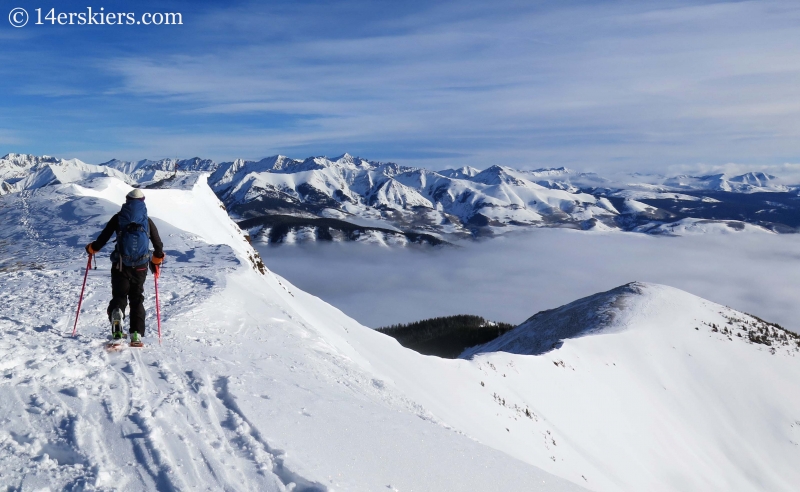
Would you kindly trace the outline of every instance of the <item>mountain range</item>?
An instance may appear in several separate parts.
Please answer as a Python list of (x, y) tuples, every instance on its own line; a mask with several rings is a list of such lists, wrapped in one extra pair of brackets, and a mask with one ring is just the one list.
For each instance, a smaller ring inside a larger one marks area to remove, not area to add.
[[(107, 353), (110, 247), (98, 253), (96, 270), (88, 268), (84, 245), (98, 234), (132, 189), (130, 176), (110, 167), (50, 163), (23, 178), (39, 185), (47, 175), (55, 182), (0, 196), (0, 400), (0, 478), (12, 490), (124, 490), (403, 491), (416, 490), (599, 491), (794, 491), (800, 487), (800, 336), (780, 326), (665, 285), (634, 281), (537, 314), (488, 343), (466, 349), (457, 360), (424, 356), (363, 325), (267, 269), (201, 173), (174, 174), (166, 186), (144, 190), (150, 216), (160, 230), (168, 260), (159, 279), (162, 340), (157, 337), (154, 283), (149, 276), (145, 285), (146, 347)], [(75, 338), (72, 333), (84, 273), (88, 278)], [(531, 278), (531, 293), (546, 286), (547, 279)]]
[(174, 179), (199, 173), (209, 173), (208, 183), (233, 218), (249, 230), (254, 240), (277, 244), (309, 241), (354, 240), (393, 244), (423, 243), (436, 244), (472, 238), (490, 237), (530, 227), (559, 227), (605, 231), (615, 230), (660, 234), (677, 234), (738, 231), (792, 233), (800, 229), (800, 186), (758, 171), (738, 175), (668, 176), (633, 173), (605, 176), (562, 168), (520, 170), (496, 164), (483, 170), (467, 167), (437, 171), (372, 161), (345, 154), (337, 158), (315, 157), (299, 160), (279, 155), (256, 161), (239, 160), (219, 163), (201, 158), (128, 161), (113, 160), (97, 165), (45, 156), (9, 154), (0, 160), (0, 193), (9, 193), (56, 183), (64, 183), (82, 176), (115, 176), (132, 185), (144, 187), (170, 187)]

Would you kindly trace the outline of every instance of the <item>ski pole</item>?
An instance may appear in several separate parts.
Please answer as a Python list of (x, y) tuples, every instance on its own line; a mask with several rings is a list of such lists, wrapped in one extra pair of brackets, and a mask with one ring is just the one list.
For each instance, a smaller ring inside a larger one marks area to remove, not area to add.
[(159, 303), (158, 282), (158, 278), (160, 275), (160, 266), (158, 266), (154, 274), (155, 290), (156, 302), (157, 320), (158, 332), (159, 344), (161, 344), (161, 332), (160, 309)]
[(72, 334), (73, 338), (76, 334), (77, 324), (81, 307), (83, 297), (89, 269), (90, 269), (93, 255), (90, 254), (88, 259), (81, 292), (74, 325)]

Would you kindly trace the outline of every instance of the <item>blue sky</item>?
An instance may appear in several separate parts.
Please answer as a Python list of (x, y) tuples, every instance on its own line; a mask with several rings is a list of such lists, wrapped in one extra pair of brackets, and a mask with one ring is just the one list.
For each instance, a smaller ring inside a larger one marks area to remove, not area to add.
[(703, 170), (721, 167), (765, 168), (800, 162), (800, 5), (795, 2), (582, 2), (560, 1), (427, 2), (367, 1), (319, 2), (97, 2), (92, 8), (131, 13), (181, 12), (183, 26), (27, 26), (14, 30), (6, 20), (14, 5), (30, 11), (84, 12), (89, 3), (19, 1), (0, 11), (0, 152), (22, 152), (80, 158), (86, 162), (164, 157), (255, 158), (281, 153), (295, 157), (349, 153), (369, 158), (437, 168), (469, 164), (480, 168), (499, 163), (524, 168), (563, 165), (580, 169), (656, 171)]

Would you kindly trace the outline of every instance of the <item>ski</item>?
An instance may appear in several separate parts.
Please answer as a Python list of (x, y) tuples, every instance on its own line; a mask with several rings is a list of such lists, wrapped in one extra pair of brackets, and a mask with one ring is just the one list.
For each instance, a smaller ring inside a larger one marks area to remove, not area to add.
[(108, 341), (105, 346), (108, 351), (116, 351), (120, 350), (125, 347), (124, 341), (129, 337), (126, 333), (123, 333), (122, 338), (113, 338), (113, 336), (109, 336)]
[(133, 348), (140, 348), (144, 346), (140, 335), (136, 332), (131, 332), (130, 335), (130, 341), (129, 346)]
[(130, 348), (143, 348), (145, 347), (142, 341), (136, 342), (132, 341), (126, 344), (123, 340), (115, 340), (108, 342), (105, 346), (106, 350), (112, 352), (119, 351), (127, 347)]

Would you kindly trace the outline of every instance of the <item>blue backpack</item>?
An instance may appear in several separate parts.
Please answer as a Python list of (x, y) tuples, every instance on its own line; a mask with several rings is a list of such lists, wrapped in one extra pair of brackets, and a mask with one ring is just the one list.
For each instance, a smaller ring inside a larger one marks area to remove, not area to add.
[(149, 224), (146, 206), (143, 200), (127, 200), (123, 206), (118, 216), (117, 244), (116, 251), (123, 265), (131, 267), (146, 264), (150, 257), (149, 238)]

